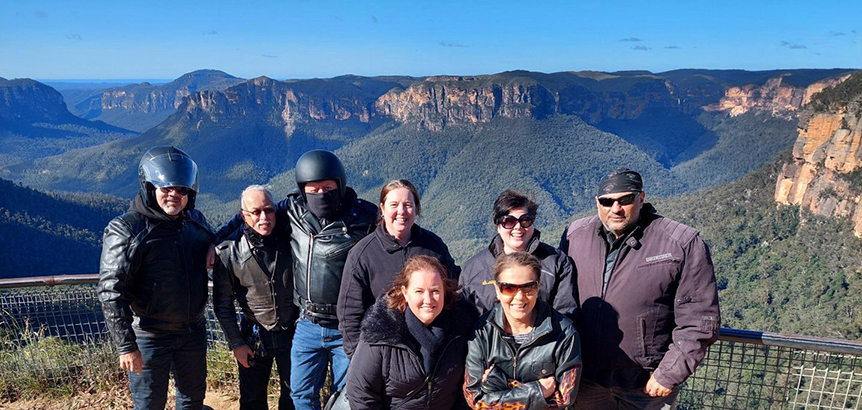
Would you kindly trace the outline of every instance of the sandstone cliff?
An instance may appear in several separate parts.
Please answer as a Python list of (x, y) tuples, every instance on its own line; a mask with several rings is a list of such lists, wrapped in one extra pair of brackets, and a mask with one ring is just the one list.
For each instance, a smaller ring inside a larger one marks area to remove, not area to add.
[(675, 94), (673, 86), (663, 78), (650, 73), (627, 75), (617, 75), (606, 73), (598, 77), (593, 73), (557, 73), (551, 74), (518, 71), (485, 76), (468, 77), (440, 76), (430, 77), (405, 89), (395, 88), (378, 98), (374, 105), (377, 112), (383, 115), (392, 117), (401, 122), (415, 122), (425, 129), (438, 130), (450, 124), (465, 124), (486, 123), (495, 118), (521, 118), (530, 117), (540, 119), (557, 114), (577, 115), (593, 123), (606, 118), (619, 119), (630, 119), (639, 117), (647, 108), (661, 108), (680, 109), (682, 102)]
[(818, 215), (847, 217), (854, 225), (855, 235), (862, 237), (862, 155), (862, 74), (855, 74), (831, 91), (831, 95), (845, 95), (852, 90), (854, 94), (848, 99), (817, 104), (826, 108), (818, 111), (811, 110), (803, 117), (798, 138), (793, 148), (793, 162), (785, 165), (777, 181), (775, 199), (778, 203), (798, 205)]
[(373, 115), (370, 108), (375, 96), (369, 95), (361, 89), (345, 89), (341, 83), (330, 83), (325, 80), (313, 80), (301, 82), (283, 82), (264, 77), (259, 77), (222, 91), (213, 90), (197, 92), (189, 96), (180, 111), (200, 123), (205, 120), (215, 123), (247, 118), (258, 120), (282, 127), (286, 137), (290, 138), (299, 122), (312, 120), (319, 121), (346, 121), (351, 120), (362, 123), (368, 123)]
[(751, 84), (730, 87), (726, 90), (724, 96), (719, 102), (705, 106), (704, 111), (727, 111), (732, 117), (751, 111), (768, 113), (773, 116), (790, 119), (806, 104), (810, 101), (812, 96), (827, 87), (833, 86), (846, 79), (847, 75), (825, 79), (811, 84), (798, 86), (786, 83), (785, 78), (790, 74), (784, 74), (769, 79), (763, 85)]

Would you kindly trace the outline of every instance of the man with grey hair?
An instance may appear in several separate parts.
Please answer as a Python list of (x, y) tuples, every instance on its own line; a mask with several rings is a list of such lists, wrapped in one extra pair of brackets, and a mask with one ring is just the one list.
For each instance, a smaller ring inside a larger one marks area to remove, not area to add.
[[(213, 269), (213, 300), (214, 310), (238, 365), (241, 409), (267, 409), (267, 388), (273, 361), (277, 366), (281, 386), (279, 409), (295, 409), (290, 396), (290, 354), (298, 309), (293, 301), (293, 280), (288, 221), (277, 220), (271, 192), (263, 185), (251, 185), (242, 192), (240, 210), (244, 223), (241, 229), (216, 247), (217, 256)], [(242, 313), (239, 325), (233, 301), (238, 300)]]
[(708, 346), (717, 339), (720, 317), (714, 270), (708, 247), (695, 229), (659, 215), (651, 204), (646, 203), (641, 174), (629, 169), (618, 169), (606, 175), (600, 182), (596, 197), (598, 215), (574, 221), (564, 232), (560, 248), (574, 259), (581, 310), (578, 329), (583, 348), (584, 372), (575, 406), (579, 409), (671, 409), (682, 385), (704, 358)]

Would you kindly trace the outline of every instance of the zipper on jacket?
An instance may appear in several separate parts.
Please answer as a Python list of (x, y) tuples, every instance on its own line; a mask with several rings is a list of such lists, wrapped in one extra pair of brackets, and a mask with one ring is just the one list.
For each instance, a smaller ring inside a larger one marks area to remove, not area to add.
[(313, 303), (311, 299), (311, 286), (310, 279), (311, 281), (312, 259), (315, 236), (314, 234), (309, 234), (309, 240), (308, 251), (306, 269), (306, 279), (307, 303)]

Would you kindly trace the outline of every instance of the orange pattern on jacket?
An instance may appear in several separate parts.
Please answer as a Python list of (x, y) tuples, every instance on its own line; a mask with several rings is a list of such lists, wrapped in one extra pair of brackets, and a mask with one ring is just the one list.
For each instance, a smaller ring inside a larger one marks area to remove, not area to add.
[[(465, 369), (465, 381), (463, 389), (464, 395), (467, 402), (471, 409), (476, 410), (521, 410), (525, 409), (526, 405), (522, 403), (517, 402), (493, 404), (489, 404), (481, 400), (475, 400), (475, 394), (466, 387), (471, 384), (469, 375)], [(519, 384), (515, 379), (509, 383), (509, 387), (515, 387)]]

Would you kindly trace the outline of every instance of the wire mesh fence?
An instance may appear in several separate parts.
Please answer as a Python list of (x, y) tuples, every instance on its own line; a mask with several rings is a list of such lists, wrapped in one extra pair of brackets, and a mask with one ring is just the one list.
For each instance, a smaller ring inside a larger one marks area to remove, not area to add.
[[(677, 409), (859, 409), (862, 401), (862, 342), (780, 335), (723, 328), (718, 342), (711, 347), (704, 362), (682, 388)], [(126, 376), (117, 368), (115, 351), (107, 335), (95, 285), (96, 277), (85, 280), (67, 281), (75, 284), (46, 287), (27, 283), (0, 284), (0, 400), (15, 400), (22, 391), (67, 390), (124, 382)], [(207, 311), (207, 327), (209, 339), (208, 364), (208, 382), (212, 385), (236, 385), (236, 365), (210, 306)]]

